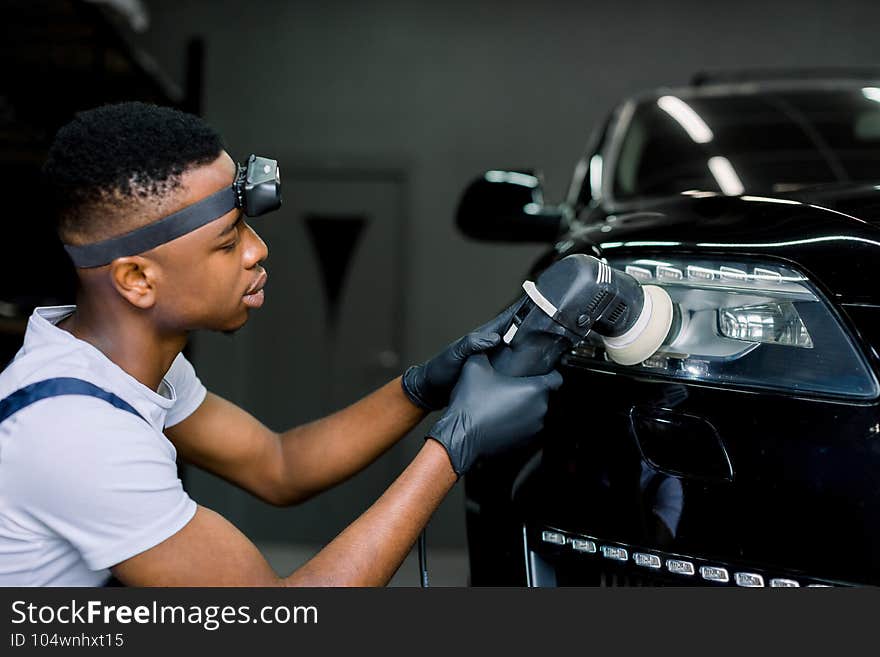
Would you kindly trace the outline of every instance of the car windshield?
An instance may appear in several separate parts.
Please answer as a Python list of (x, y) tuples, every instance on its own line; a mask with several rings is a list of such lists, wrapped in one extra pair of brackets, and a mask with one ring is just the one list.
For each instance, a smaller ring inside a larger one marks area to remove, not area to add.
[(682, 97), (668, 95), (638, 104), (622, 141), (614, 171), (613, 190), (617, 200), (682, 193), (689, 190), (712, 191), (730, 195), (783, 193), (818, 184), (880, 181), (880, 88), (764, 92), (739, 95)]

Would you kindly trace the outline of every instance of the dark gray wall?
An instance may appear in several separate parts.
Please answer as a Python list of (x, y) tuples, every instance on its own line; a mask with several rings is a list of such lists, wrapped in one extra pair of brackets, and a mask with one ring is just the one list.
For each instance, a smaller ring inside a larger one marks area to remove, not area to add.
[[(661, 84), (682, 84), (700, 68), (880, 64), (880, 3), (803, 0), (725, 3), (686, 1), (551, 2), (489, 1), (463, 3), (426, 1), (236, 2), (149, 0), (153, 25), (142, 41), (172, 78), (182, 79), (185, 39), (202, 34), (207, 44), (204, 114), (224, 135), (236, 153), (283, 153), (298, 160), (404, 166), (410, 175), (409, 229), (404, 356), (407, 361), (426, 357), (449, 340), (487, 317), (515, 292), (524, 269), (541, 248), (532, 246), (496, 246), (467, 242), (453, 230), (452, 218), (459, 194), (469, 180), (487, 167), (537, 167), (545, 172), (548, 200), (558, 200), (567, 188), (571, 170), (593, 126), (620, 97)], [(242, 399), (235, 369), (248, 361), (243, 346), (209, 337), (196, 345), (201, 374), (212, 389), (233, 399)], [(455, 491), (434, 520), (434, 540), (449, 544), (463, 541), (461, 490)], [(226, 492), (218, 504), (234, 515), (238, 493)]]

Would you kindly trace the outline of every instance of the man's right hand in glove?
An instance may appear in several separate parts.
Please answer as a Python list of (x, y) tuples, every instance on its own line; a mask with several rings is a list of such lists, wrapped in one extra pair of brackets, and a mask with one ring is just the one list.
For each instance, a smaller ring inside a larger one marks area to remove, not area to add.
[(478, 457), (494, 454), (524, 443), (542, 429), (550, 391), (558, 388), (562, 383), (562, 376), (556, 370), (542, 376), (524, 377), (510, 377), (495, 371), (485, 354), (470, 356), (465, 364), (458, 382), (453, 390), (449, 407), (427, 435), (445, 447), (455, 473), (460, 477), (467, 471)]

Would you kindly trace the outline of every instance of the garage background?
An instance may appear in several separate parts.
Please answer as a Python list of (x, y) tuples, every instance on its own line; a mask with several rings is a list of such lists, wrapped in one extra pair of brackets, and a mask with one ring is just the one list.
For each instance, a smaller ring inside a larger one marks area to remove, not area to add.
[[(16, 167), (22, 124), (36, 123), (28, 103), (53, 102), (55, 61), (34, 67), (47, 50), (57, 53), (97, 20), (104, 39), (122, 38), (125, 52), (166, 97), (201, 114), (224, 135), (234, 158), (253, 152), (280, 160), (284, 185), (284, 209), (252, 223), (269, 245), (267, 303), (236, 336), (197, 335), (189, 353), (208, 388), (244, 407), (280, 431), (348, 404), (491, 316), (516, 294), (524, 272), (543, 247), (470, 243), (454, 230), (453, 219), (459, 195), (470, 180), (492, 167), (542, 170), (548, 203), (563, 198), (574, 166), (592, 130), (621, 98), (658, 86), (684, 86), (698, 70), (817, 67), (870, 67), (880, 65), (880, 5), (867, 1), (831, 3), (808, 0), (719, 4), (684, 0), (672, 2), (444, 2), (410, 1), (240, 2), (151, 0), (125, 3), (12, 2), (3, 52), (7, 78), (0, 90), (4, 166)], [(413, 457), (431, 418), (375, 465), (343, 486), (294, 509), (274, 509), (208, 474), (185, 469), (186, 486), (196, 500), (224, 514), (262, 547), (278, 570), (290, 570), (338, 533), (374, 500)], [(428, 532), (441, 583), (466, 584), (462, 490), (458, 486), (435, 515)], [(22, 307), (69, 294), (51, 275), (24, 300), (15, 282), (28, 256), (7, 254), (2, 297)], [(94, 97), (69, 85), (55, 114), (44, 112), (33, 142), (45, 141), (74, 110), (94, 105)], [(56, 257), (44, 232), (27, 236), (49, 259)], [(113, 86), (106, 57), (89, 78)], [(405, 565), (396, 583), (416, 583), (415, 568)], [(145, 97), (141, 89), (121, 89), (105, 98)], [(21, 325), (10, 316), (5, 335), (12, 344)], [(19, 188), (4, 175), (4, 198), (14, 198)], [(34, 209), (13, 200), (10, 219)]]

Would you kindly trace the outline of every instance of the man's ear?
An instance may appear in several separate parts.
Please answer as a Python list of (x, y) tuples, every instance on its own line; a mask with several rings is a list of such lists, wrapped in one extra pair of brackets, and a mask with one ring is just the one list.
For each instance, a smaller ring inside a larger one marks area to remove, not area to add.
[(158, 276), (158, 265), (152, 260), (138, 256), (128, 256), (115, 259), (110, 265), (111, 282), (117, 292), (133, 305), (142, 309), (150, 309), (156, 302), (156, 296)]

